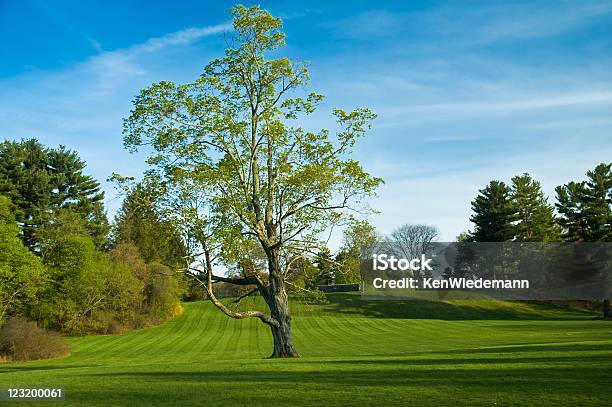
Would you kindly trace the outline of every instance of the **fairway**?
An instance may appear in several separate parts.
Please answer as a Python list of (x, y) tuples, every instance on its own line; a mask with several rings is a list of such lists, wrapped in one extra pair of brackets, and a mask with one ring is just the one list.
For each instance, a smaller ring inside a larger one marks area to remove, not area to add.
[(407, 405), (436, 405), (452, 399), (457, 405), (599, 405), (609, 403), (612, 392), (608, 383), (612, 377), (612, 323), (594, 319), (593, 315), (519, 303), (488, 302), (474, 303), (433, 303), (421, 301), (362, 301), (357, 295), (335, 294), (328, 305), (293, 304), (295, 312), (295, 335), (302, 358), (291, 360), (265, 360), (271, 349), (271, 337), (267, 328), (257, 320), (234, 320), (227, 318), (207, 303), (186, 303), (184, 314), (163, 325), (118, 336), (92, 336), (71, 339), (72, 355), (66, 358), (35, 362), (0, 365), (0, 387), (65, 387), (67, 404), (76, 405), (107, 405), (111, 403), (125, 405), (231, 405), (235, 404), (264, 405), (271, 400), (290, 405)]

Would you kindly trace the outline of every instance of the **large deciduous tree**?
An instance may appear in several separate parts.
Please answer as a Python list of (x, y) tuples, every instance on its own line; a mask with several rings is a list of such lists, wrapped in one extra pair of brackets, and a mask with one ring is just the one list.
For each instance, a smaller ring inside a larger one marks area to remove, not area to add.
[[(365, 134), (375, 116), (367, 109), (362, 108), (349, 112), (338, 109), (333, 111), (337, 121), (337, 131), (309, 131), (298, 126), (300, 120), (312, 113), (323, 98), (317, 93), (305, 94), (302, 89), (309, 79), (307, 67), (283, 57), (277, 57), (285, 41), (281, 20), (257, 7), (238, 6), (232, 9), (234, 33), (222, 58), (213, 60), (195, 82), (181, 85), (170, 82), (161, 82), (141, 91), (134, 101), (134, 109), (125, 122), (125, 143), (128, 148), (145, 147), (150, 150), (148, 179), (153, 180), (176, 199), (169, 199), (180, 207), (172, 211), (187, 232), (189, 241), (198, 243), (201, 267), (187, 266), (201, 278), (211, 301), (227, 315), (234, 318), (257, 317), (270, 326), (274, 342), (272, 357), (298, 357), (293, 343), (286, 280), (291, 264), (319, 247), (320, 232), (347, 216), (347, 208), (361, 205), (362, 198), (372, 193), (382, 181), (366, 173), (350, 155), (357, 139)], [(270, 313), (259, 311), (233, 311), (216, 298), (213, 287), (215, 281), (252, 286), (263, 296)], [(252, 244), (259, 245), (265, 256), (265, 269), (245, 268), (237, 275), (225, 276), (215, 274), (213, 269), (221, 262), (239, 262), (242, 251), (252, 253)]]

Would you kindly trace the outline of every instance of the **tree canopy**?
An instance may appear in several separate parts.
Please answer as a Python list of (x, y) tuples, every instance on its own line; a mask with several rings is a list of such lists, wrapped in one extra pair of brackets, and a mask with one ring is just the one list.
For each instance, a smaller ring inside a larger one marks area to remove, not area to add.
[(74, 151), (69, 150), (62, 146), (58, 148), (47, 148), (34, 139), (19, 141), (5, 141), (0, 144), (0, 194), (7, 196), (12, 202), (15, 208), (15, 216), (21, 228), (21, 235), (25, 244), (32, 250), (39, 251), (37, 234), (41, 227), (50, 221), (58, 209), (67, 209), (80, 215), (85, 222), (87, 230), (98, 247), (102, 247), (106, 242), (107, 234), (109, 229), (103, 206), (104, 193), (100, 189), (99, 183), (93, 178), (83, 173), (86, 165)]
[(479, 191), (479, 195), (472, 201), (472, 209), (474, 213), (469, 219), (475, 226), (474, 230), (471, 234), (471, 238), (475, 241), (484, 242), (499, 242), (512, 240), (514, 236), (514, 231), (515, 211), (510, 197), (511, 191), (509, 187), (503, 182), (493, 180), (485, 188)]
[[(319, 247), (319, 233), (348, 216), (345, 210), (373, 192), (382, 180), (371, 176), (351, 156), (356, 141), (365, 134), (375, 116), (369, 109), (359, 108), (349, 112), (339, 109), (333, 110), (337, 125), (335, 130), (315, 131), (298, 126), (317, 108), (324, 97), (314, 92), (306, 94), (302, 89), (310, 81), (306, 64), (278, 56), (286, 41), (281, 21), (258, 7), (238, 6), (232, 9), (234, 34), (223, 56), (210, 62), (195, 82), (181, 84), (165, 81), (157, 83), (144, 90), (135, 98), (134, 107), (124, 126), (125, 145), (132, 150), (146, 145), (151, 153), (147, 161), (152, 166), (147, 177), (184, 204), (179, 220), (199, 246), (208, 294), (219, 308), (233, 318), (258, 317), (270, 326), (274, 337), (274, 356), (296, 356), (291, 334), (291, 316), (288, 308), (285, 278), (292, 262)], [(256, 285), (271, 310), (269, 315), (258, 311), (234, 312), (216, 300), (212, 288), (213, 280)], [(261, 247), (267, 259), (265, 278), (255, 273), (235, 279), (213, 274), (213, 265), (229, 260), (226, 253), (241, 254), (240, 248), (255, 243)]]

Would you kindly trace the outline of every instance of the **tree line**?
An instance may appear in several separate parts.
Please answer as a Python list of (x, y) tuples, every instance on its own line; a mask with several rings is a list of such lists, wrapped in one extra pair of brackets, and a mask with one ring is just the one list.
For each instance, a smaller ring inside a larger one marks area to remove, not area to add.
[(459, 237), (458, 240), (481, 242), (498, 242), (511, 241), (534, 242), (608, 242), (612, 241), (612, 164), (601, 163), (586, 173), (586, 181), (572, 181), (556, 187), (556, 203), (551, 205), (541, 188), (541, 184), (528, 174), (519, 175), (511, 178), (511, 185), (506, 185), (503, 181), (493, 180), (484, 188), (480, 190), (478, 196), (470, 203), (473, 213), (469, 220), (474, 224), (473, 230)]
[(110, 333), (159, 322), (180, 312), (179, 298), (189, 296), (189, 285), (171, 269), (182, 261), (185, 251), (183, 243), (171, 224), (161, 218), (142, 190), (135, 190), (126, 197), (112, 225), (107, 220), (104, 205), (104, 195), (97, 180), (84, 173), (86, 165), (75, 152), (64, 147), (50, 148), (32, 139), (0, 142), (0, 323), (14, 316), (26, 317), (37, 322), (39, 326), (73, 334)]
[[(473, 213), (469, 220), (474, 224), (473, 230), (458, 237), (459, 241), (474, 242), (612, 242), (612, 163), (602, 163), (586, 173), (586, 179), (581, 181), (571, 181), (555, 188), (556, 200), (553, 206), (543, 192), (540, 183), (527, 174), (515, 176), (511, 180), (511, 185), (506, 185), (503, 181), (494, 180), (481, 190), (471, 204)], [(587, 277), (596, 270), (579, 263), (585, 260), (578, 255), (572, 255), (567, 260), (576, 266), (574, 271)], [(602, 302), (602, 310), (604, 318), (612, 317), (609, 297), (603, 297)], [(597, 260), (609, 263), (609, 252), (605, 252)], [(603, 275), (603, 284), (609, 284), (609, 275)]]

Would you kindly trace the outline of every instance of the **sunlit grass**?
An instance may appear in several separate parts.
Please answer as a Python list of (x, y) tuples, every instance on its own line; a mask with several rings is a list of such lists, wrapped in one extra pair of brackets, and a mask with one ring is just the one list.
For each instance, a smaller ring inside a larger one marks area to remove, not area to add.
[[(275, 404), (306, 405), (478, 405), (602, 405), (612, 397), (609, 383), (612, 376), (612, 323), (596, 319), (594, 314), (522, 303), (492, 302), (363, 301), (356, 295), (330, 295), (331, 303), (326, 305), (293, 304), (296, 345), (304, 357), (293, 360), (264, 359), (271, 351), (271, 334), (259, 320), (230, 320), (207, 303), (185, 303), (185, 313), (163, 325), (118, 336), (92, 336), (71, 339), (72, 354), (67, 358), (35, 362), (0, 365), (0, 387), (65, 387), (67, 404), (84, 405), (270, 405)], [(247, 300), (244, 306), (261, 306), (258, 300)]]

